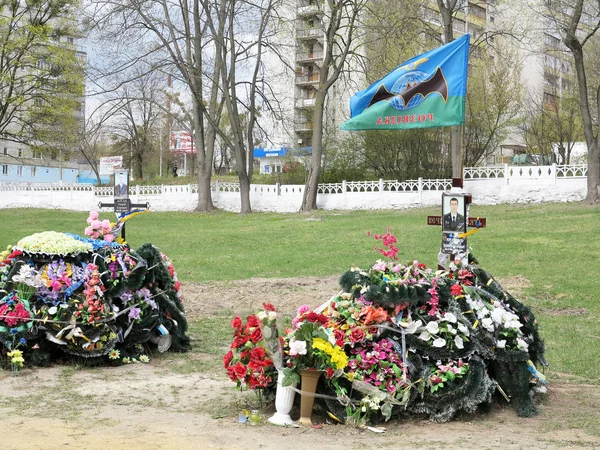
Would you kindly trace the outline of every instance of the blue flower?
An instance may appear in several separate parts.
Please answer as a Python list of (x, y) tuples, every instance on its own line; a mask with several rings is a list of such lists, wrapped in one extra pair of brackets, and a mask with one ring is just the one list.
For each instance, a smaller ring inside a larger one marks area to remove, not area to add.
[(22, 344), (26, 344), (27, 342), (28, 341), (24, 338), (22, 337), (21, 336), (20, 341)]
[(10, 331), (11, 334), (15, 335), (20, 331), (16, 328), (11, 328)]

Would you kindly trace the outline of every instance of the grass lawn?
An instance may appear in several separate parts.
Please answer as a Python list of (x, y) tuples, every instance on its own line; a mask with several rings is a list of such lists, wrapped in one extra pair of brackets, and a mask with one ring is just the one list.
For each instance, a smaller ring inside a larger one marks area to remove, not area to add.
[[(352, 265), (367, 267), (379, 257), (372, 249), (376, 242), (365, 232), (383, 233), (389, 225), (398, 240), (400, 261), (418, 260), (434, 268), (440, 243), (440, 228), (426, 225), (426, 215), (440, 215), (440, 207), (396, 211), (319, 211), (309, 215), (293, 214), (255, 213), (248, 215), (220, 212), (208, 214), (180, 213), (152, 213), (133, 218), (127, 224), (127, 239), (134, 249), (146, 242), (151, 242), (170, 256), (183, 282), (225, 281), (258, 277), (293, 277), (341, 274)], [(586, 381), (600, 384), (600, 254), (600, 208), (579, 203), (522, 205), (472, 206), (469, 215), (487, 217), (487, 227), (469, 238), (469, 243), (481, 266), (497, 278), (521, 276), (530, 282), (520, 300), (533, 308), (547, 346), (547, 358), (551, 365), (552, 376)], [(83, 234), (87, 213), (26, 209), (0, 209), (0, 249), (16, 243), (20, 238), (39, 231), (52, 230)], [(102, 213), (101, 218), (113, 219), (112, 213)]]

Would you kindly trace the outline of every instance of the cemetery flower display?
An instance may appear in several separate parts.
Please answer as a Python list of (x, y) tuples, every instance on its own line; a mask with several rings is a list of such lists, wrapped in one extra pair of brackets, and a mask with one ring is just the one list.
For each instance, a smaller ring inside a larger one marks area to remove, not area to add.
[(284, 385), (299, 381), (298, 368), (311, 368), (326, 371), (323, 403), (335, 418), (345, 417), (347, 423), (362, 425), (378, 418), (388, 420), (396, 414), (425, 413), (434, 421), (447, 421), (460, 410), (471, 412), (480, 404), (490, 402), (496, 391), (510, 395), (519, 415), (528, 416), (534, 413), (533, 393), (546, 381), (535, 365), (545, 365), (543, 344), (532, 311), (514, 298), (471, 257), (468, 264), (457, 260), (446, 270), (433, 271), (417, 260), (404, 264), (398, 261), (398, 241), (388, 228), (385, 234), (373, 236), (380, 244), (374, 248), (383, 258), (366, 268), (352, 267), (340, 277), (341, 292), (315, 310), (305, 305), (301, 306), (286, 335)]
[(115, 244), (95, 239), (55, 232), (44, 232), (25, 237), (0, 255), (0, 349), (7, 358), (17, 363), (47, 364), (59, 349), (69, 355), (87, 358), (106, 357), (106, 362), (125, 363), (125, 357), (132, 361), (143, 361), (144, 344), (157, 343), (162, 336), (159, 352), (171, 348), (185, 352), (189, 347), (189, 339), (186, 335), (187, 323), (184, 313), (181, 293), (172, 263), (162, 252), (150, 244), (145, 244), (135, 251), (125, 244)]
[(330, 379), (341, 375), (343, 370), (348, 365), (348, 356), (337, 343), (333, 332), (329, 327), (329, 318), (323, 314), (315, 312), (307, 305), (301, 305), (297, 311), (297, 315), (292, 321), (292, 329), (287, 329), (285, 338), (288, 348), (284, 371), (285, 377), (282, 385), (287, 386), (300, 382), (300, 370), (314, 370), (324, 372), (326, 378)]

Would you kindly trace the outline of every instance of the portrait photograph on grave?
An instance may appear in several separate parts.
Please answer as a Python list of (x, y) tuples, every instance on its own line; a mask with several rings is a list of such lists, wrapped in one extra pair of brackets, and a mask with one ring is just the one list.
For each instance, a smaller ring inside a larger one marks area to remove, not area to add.
[(443, 194), (443, 218), (442, 223), (443, 227), (443, 231), (451, 231), (466, 232), (466, 203), (463, 194)]
[(128, 198), (128, 187), (129, 183), (128, 176), (128, 170), (123, 170), (121, 171), (115, 171), (114, 184), (115, 182), (114, 189), (114, 198)]

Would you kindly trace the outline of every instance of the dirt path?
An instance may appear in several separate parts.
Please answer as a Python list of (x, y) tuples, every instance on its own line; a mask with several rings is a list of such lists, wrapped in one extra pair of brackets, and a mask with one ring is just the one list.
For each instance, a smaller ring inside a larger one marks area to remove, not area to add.
[[(375, 448), (432, 449), (466, 448), (493, 449), (600, 448), (600, 386), (553, 382), (540, 415), (530, 419), (520, 419), (509, 406), (496, 404), (489, 414), (477, 414), (439, 425), (425, 420), (396, 421), (387, 423), (385, 433), (381, 434), (325, 423), (319, 428), (279, 428), (265, 423), (256, 427), (239, 424), (235, 412), (241, 396), (222, 372), (208, 374), (200, 372), (178, 374), (170, 366), (181, 361), (181, 356), (152, 358), (151, 363), (109, 367), (80, 369), (72, 365), (56, 365), (49, 368), (27, 369), (14, 377), (6, 372), (0, 372), (0, 413), (2, 418), (0, 446), (3, 450), (51, 449), (237, 449), (371, 449)], [(264, 301), (274, 303), (280, 311), (292, 314), (297, 306), (304, 303), (316, 306), (337, 293), (337, 277), (303, 279), (256, 279), (227, 283), (185, 286), (186, 307), (191, 320), (225, 310), (242, 313), (255, 309)], [(527, 282), (522, 279), (502, 280), (512, 293)], [(201, 360), (207, 357), (201, 353), (194, 356)]]

